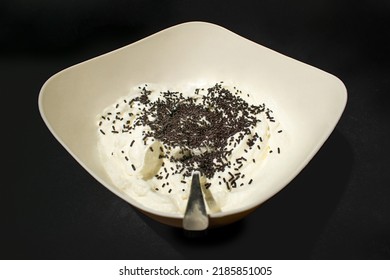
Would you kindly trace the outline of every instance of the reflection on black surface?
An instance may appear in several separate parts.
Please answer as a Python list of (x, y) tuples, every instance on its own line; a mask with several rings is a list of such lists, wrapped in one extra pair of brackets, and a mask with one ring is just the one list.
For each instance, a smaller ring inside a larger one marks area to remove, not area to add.
[(194, 238), (188, 238), (181, 229), (170, 228), (153, 221), (146, 217), (142, 218), (153, 230), (168, 242), (187, 259), (304, 259), (317, 258), (312, 253), (313, 249), (329, 219), (336, 208), (348, 182), (353, 162), (353, 154), (346, 140), (339, 131), (335, 130), (323, 147), (303, 171), (284, 189), (243, 220), (228, 226), (215, 229), (209, 229), (205, 235)]

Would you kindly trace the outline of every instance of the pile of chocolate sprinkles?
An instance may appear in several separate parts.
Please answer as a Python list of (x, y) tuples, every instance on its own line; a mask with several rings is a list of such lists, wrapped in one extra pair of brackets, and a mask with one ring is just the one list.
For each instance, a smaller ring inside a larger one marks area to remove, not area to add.
[[(225, 185), (228, 190), (247, 184), (251, 184), (253, 180), (239, 171), (247, 159), (243, 156), (232, 162), (228, 160), (228, 156), (233, 153), (234, 148), (245, 138), (247, 139), (245, 153), (249, 148), (261, 149), (260, 145), (262, 138), (257, 133), (251, 134), (259, 120), (262, 113), (271, 122), (275, 121), (271, 110), (263, 104), (257, 106), (248, 104), (245, 100), (241, 98), (242, 92), (235, 88), (233, 92), (224, 87), (221, 82), (207, 89), (196, 89), (193, 97), (186, 97), (180, 92), (167, 91), (161, 92), (159, 97), (153, 100), (149, 98), (152, 93), (147, 86), (139, 87), (140, 93), (134, 99), (122, 101), (131, 107), (139, 105), (135, 113), (129, 113), (125, 115), (120, 112), (108, 113), (102, 117), (103, 121), (112, 121), (112, 128), (110, 132), (114, 134), (123, 133), (130, 133), (137, 126), (143, 126), (151, 128), (144, 132), (143, 139), (145, 146), (148, 140), (159, 141), (162, 145), (159, 150), (161, 156), (176, 164), (176, 170), (171, 170), (171, 174), (183, 174), (182, 184), (187, 184), (186, 177), (190, 177), (193, 171), (199, 171), (208, 178), (212, 178), (216, 172), (223, 171), (229, 167), (228, 178), (219, 178), (219, 185)], [(155, 177), (160, 180), (167, 179), (170, 173), (164, 165)], [(169, 187), (169, 182), (163, 182), (160, 188)], [(212, 185), (208, 183), (204, 186), (208, 189)], [(104, 136), (108, 131), (100, 130)], [(129, 121), (131, 117), (135, 117), (134, 121)], [(130, 148), (135, 141), (130, 142)], [(276, 151), (280, 154), (280, 147)], [(132, 164), (133, 171), (136, 168)], [(116, 109), (120, 106), (116, 104)], [(171, 193), (172, 189), (167, 192)], [(251, 160), (255, 163), (255, 159)]]

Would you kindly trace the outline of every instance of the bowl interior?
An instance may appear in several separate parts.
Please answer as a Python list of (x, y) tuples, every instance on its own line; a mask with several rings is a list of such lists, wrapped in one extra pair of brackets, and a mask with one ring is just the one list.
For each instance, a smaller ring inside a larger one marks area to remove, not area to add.
[(275, 112), (288, 135), (288, 150), (281, 155), (281, 159), (270, 164), (269, 168), (277, 168), (278, 172), (264, 180), (261, 186), (241, 208), (228, 212), (214, 214), (210, 217), (218, 219), (254, 208), (278, 192), (292, 180), (312, 158), (333, 130), (339, 119), (346, 104), (347, 96), (344, 84), (336, 77), (323, 71), (283, 55), (248, 40), (217, 25), (201, 22), (191, 22), (172, 27), (127, 46), (68, 68), (52, 76), (42, 87), (39, 98), (39, 107), (43, 120), (56, 138), (65, 148), (93, 177), (110, 190), (136, 207), (157, 217), (181, 219), (181, 214), (165, 214), (141, 205), (135, 200), (128, 197), (114, 186), (101, 165), (96, 149), (97, 138), (96, 127), (96, 117), (105, 107), (126, 94), (136, 85), (147, 82), (162, 84), (206, 83), (224, 80), (229, 81), (254, 94), (260, 94)]

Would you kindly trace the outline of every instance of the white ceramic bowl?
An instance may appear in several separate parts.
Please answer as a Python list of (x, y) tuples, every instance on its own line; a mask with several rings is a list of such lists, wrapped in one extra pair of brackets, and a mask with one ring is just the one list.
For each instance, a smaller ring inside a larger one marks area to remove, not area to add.
[(260, 92), (276, 106), (278, 116), (288, 136), (288, 148), (274, 164), (273, 168), (277, 168), (278, 172), (274, 172), (258, 187), (259, 191), (244, 204), (234, 210), (210, 214), (210, 226), (220, 226), (241, 219), (283, 188), (300, 172), (316, 153), (334, 129), (346, 105), (347, 93), (344, 84), (335, 76), (259, 45), (217, 25), (203, 22), (189, 22), (166, 29), (132, 44), (68, 68), (54, 75), (43, 85), (39, 97), (39, 108), (44, 121), (54, 136), (64, 147), (94, 178), (111, 191), (147, 215), (160, 222), (181, 228), (183, 214), (163, 213), (144, 206), (126, 195), (113, 184), (103, 168), (96, 149), (97, 138), (96, 117), (106, 107), (122, 96), (126, 95), (131, 88), (142, 83), (151, 82), (163, 85), (199, 81), (233, 81), (250, 89), (253, 94)]

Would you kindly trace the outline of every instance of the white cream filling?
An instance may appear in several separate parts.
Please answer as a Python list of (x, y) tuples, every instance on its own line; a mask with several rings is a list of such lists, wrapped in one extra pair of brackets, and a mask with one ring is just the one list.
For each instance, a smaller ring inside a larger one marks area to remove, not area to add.
[[(143, 126), (135, 126), (130, 133), (122, 131), (124, 123), (122, 119), (129, 121), (125, 124), (132, 126), (137, 119), (137, 113), (145, 107), (139, 102), (133, 102), (132, 107), (124, 100), (130, 100), (136, 96), (140, 88), (136, 86), (130, 93), (105, 109), (98, 117), (98, 149), (103, 165), (113, 184), (134, 199), (146, 206), (163, 212), (184, 213), (191, 183), (189, 177), (184, 177), (182, 173), (174, 174), (177, 169), (177, 164), (163, 157), (168, 152), (163, 144), (154, 139), (143, 137), (151, 128)], [(229, 139), (227, 148), (234, 149), (227, 159), (230, 164), (224, 171), (216, 172), (212, 178), (202, 178), (208, 213), (229, 210), (241, 206), (245, 196), (245, 192), (252, 187), (254, 176), (266, 162), (269, 155), (278, 153), (279, 143), (275, 137), (280, 129), (280, 125), (277, 121), (273, 122), (268, 119), (263, 112), (258, 117), (262, 120), (239, 142), (239, 132)], [(149, 97), (150, 101), (161, 97), (159, 93), (167, 90), (161, 86), (148, 84), (148, 90), (152, 91)], [(178, 158), (182, 157), (181, 149), (177, 147), (171, 147), (169, 155)], [(200, 97), (194, 94), (194, 87), (190, 86), (182, 91), (184, 96)], [(206, 146), (191, 150), (193, 154), (197, 155), (211, 151)], [(245, 92), (241, 97), (250, 104), (256, 104), (252, 97), (248, 97)], [(246, 143), (256, 135), (259, 136), (251, 147)], [(230, 182), (235, 181), (235, 187), (228, 187), (225, 181)], [(206, 94), (206, 90), (199, 90), (200, 94)], [(236, 91), (229, 85), (228, 90)]]

